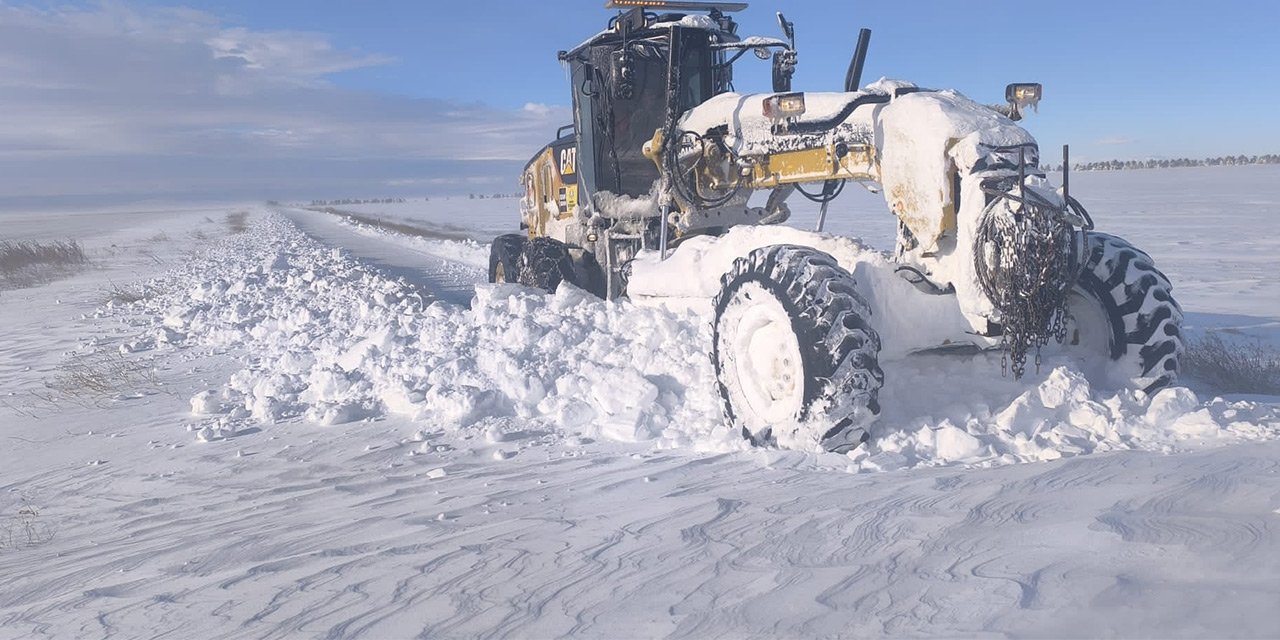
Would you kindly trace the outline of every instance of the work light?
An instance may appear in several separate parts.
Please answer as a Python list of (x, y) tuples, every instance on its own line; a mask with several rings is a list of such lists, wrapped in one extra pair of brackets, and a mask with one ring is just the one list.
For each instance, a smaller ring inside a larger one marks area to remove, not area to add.
[(763, 115), (773, 120), (780, 120), (786, 118), (794, 118), (803, 114), (806, 109), (803, 91), (793, 93), (777, 94), (767, 97), (763, 102)]

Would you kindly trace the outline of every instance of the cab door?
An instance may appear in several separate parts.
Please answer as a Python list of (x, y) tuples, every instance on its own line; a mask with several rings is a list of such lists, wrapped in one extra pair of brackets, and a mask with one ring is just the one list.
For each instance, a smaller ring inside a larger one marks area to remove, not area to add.
[(554, 216), (558, 214), (555, 197), (556, 191), (552, 174), (552, 168), (550, 163), (545, 161), (540, 163), (538, 170), (538, 192), (539, 218), (538, 231), (539, 235), (545, 235), (547, 222)]

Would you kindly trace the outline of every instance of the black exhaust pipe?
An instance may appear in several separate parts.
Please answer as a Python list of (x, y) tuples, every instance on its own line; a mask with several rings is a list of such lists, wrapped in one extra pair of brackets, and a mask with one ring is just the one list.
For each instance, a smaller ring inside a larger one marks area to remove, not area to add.
[(849, 92), (857, 91), (861, 85), (861, 78), (864, 64), (868, 49), (871, 32), (869, 29), (864, 28), (860, 30), (855, 52), (846, 75), (844, 91)]

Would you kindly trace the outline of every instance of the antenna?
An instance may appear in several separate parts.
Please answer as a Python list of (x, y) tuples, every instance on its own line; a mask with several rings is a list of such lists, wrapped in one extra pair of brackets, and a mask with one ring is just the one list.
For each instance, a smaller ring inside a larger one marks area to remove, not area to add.
[(860, 30), (854, 56), (851, 61), (846, 75), (844, 91), (849, 92), (853, 92), (858, 91), (861, 87), (861, 80), (865, 59), (868, 51), (871, 32), (869, 29), (864, 28)]

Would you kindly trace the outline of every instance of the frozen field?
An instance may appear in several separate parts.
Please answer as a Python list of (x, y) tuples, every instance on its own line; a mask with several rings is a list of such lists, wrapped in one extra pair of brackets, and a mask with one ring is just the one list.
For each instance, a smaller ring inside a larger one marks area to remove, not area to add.
[[(749, 448), (723, 424), (712, 383), (707, 318), (591, 299), (569, 288), (549, 297), (516, 287), (484, 285), (488, 238), (516, 227), (515, 200), (437, 199), (341, 208), (471, 237), (471, 241), (395, 236), (314, 211), (260, 206), (70, 213), (0, 212), (0, 239), (77, 239), (91, 256), (90, 269), (37, 287), (0, 291), (0, 611), (0, 637), (645, 637), (1016, 636), (1271, 637), (1280, 619), (1280, 396), (1220, 397), (1194, 377), (1152, 398), (1096, 391), (1065, 361), (1054, 360), (1019, 383), (999, 377), (999, 357), (915, 356), (887, 364), (883, 415), (871, 444), (847, 456)], [(1103, 230), (1124, 236), (1151, 254), (1172, 280), (1194, 336), (1217, 330), (1280, 344), (1280, 166), (1075, 173), (1071, 187)], [(833, 205), (830, 229), (890, 249), (894, 223), (879, 197), (851, 188)], [(797, 209), (792, 225), (811, 227), (817, 210)]]

